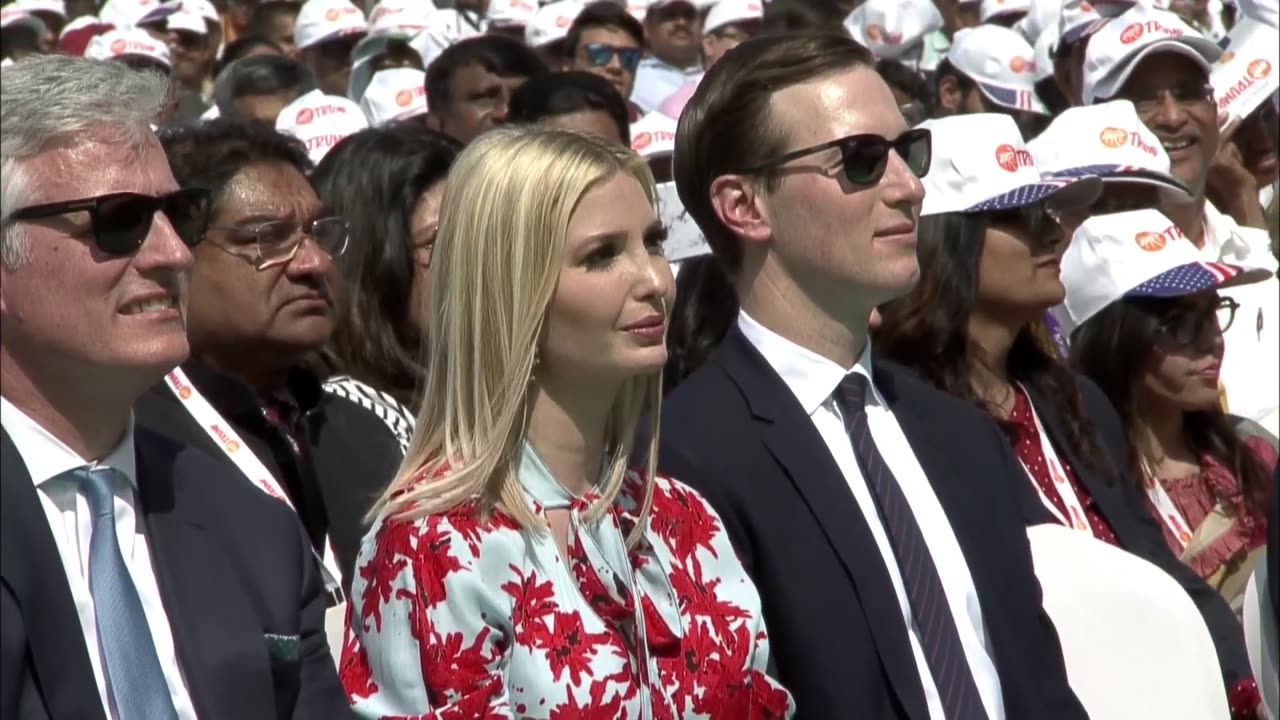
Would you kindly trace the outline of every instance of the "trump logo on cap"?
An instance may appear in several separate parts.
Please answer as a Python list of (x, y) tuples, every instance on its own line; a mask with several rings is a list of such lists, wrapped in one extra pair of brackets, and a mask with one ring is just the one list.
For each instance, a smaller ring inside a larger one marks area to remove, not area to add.
[(126, 41), (123, 39), (115, 39), (110, 46), (110, 51), (112, 55), (118, 55), (123, 54), (127, 45)]
[(1002, 144), (996, 148), (995, 154), (997, 163), (1001, 168), (1009, 172), (1016, 172), (1019, 167), (1028, 167), (1033, 165), (1034, 161), (1030, 152), (1024, 149), (1018, 149), (1011, 145), (1007, 144)]
[(1148, 232), (1139, 232), (1135, 237), (1135, 243), (1143, 250), (1149, 252), (1156, 252), (1164, 248), (1166, 244), (1165, 238), (1162, 233)]
[(1122, 128), (1108, 127), (1102, 130), (1099, 137), (1101, 143), (1106, 147), (1114, 149), (1124, 146), (1128, 140), (1128, 132)]
[(315, 115), (312, 109), (304, 107), (298, 111), (295, 120), (296, 124), (301, 125), (308, 124), (313, 120)]
[(1140, 23), (1133, 23), (1125, 28), (1121, 33), (1120, 37), (1122, 44), (1128, 45), (1133, 43), (1140, 39), (1144, 34), (1144, 26)]
[(868, 39), (875, 42), (879, 42), (883, 35), (883, 28), (877, 24), (868, 24), (865, 29), (865, 32)]
[(636, 136), (632, 141), (632, 149), (637, 152), (647, 147), (652, 141), (652, 135), (647, 132), (643, 132), (636, 135)]
[(1247, 68), (1247, 74), (1256, 81), (1264, 78), (1270, 74), (1272, 67), (1270, 61), (1260, 58), (1251, 62)]
[(406, 89), (398, 91), (395, 97), (396, 104), (401, 107), (407, 107), (411, 104), (413, 97), (413, 91)]
[(1011, 71), (1019, 74), (1027, 71), (1034, 64), (1021, 56), (1014, 56), (1010, 61), (1009, 66)]

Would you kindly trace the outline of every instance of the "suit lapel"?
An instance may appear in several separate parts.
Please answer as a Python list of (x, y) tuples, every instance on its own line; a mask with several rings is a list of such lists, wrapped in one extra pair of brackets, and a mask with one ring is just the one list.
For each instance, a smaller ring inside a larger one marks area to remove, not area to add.
[(181, 447), (139, 428), (134, 435), (138, 463), (138, 482), (154, 569), (174, 637), (175, 647), (198, 716), (252, 718), (253, 710), (274, 707), (274, 692), (262, 632), (255, 626), (257, 638), (245, 638), (242, 632), (248, 618), (252, 624), (255, 610), (249, 606), (231, 561), (201, 518), (202, 503), (194, 483), (218, 478), (187, 478), (182, 475)]
[(725, 350), (716, 357), (746, 398), (766, 445), (804, 499), (848, 573), (875, 644), (875, 648), (896, 695), (910, 718), (928, 718), (928, 714), (918, 668), (911, 653), (907, 629), (890, 578), (869, 528), (825, 442), (785, 383), (735, 326), (724, 341)]
[(21, 610), (21, 622), (27, 635), (31, 661), (51, 720), (79, 720), (83, 718), (105, 718), (90, 659), (58, 548), (31, 477), (16, 447), (5, 432), (0, 430), (0, 559), (0, 577)]

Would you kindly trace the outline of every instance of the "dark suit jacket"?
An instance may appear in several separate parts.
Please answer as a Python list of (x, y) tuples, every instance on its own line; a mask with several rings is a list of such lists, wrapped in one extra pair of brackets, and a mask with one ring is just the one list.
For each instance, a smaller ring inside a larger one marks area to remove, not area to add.
[[(799, 718), (817, 720), (853, 717), (926, 720), (929, 712), (891, 579), (867, 524), (830, 452), (789, 388), (736, 327), (706, 365), (683, 382), (664, 402), (659, 469), (701, 491), (721, 516), (738, 553), (760, 592), (778, 678), (794, 694)], [(1009, 488), (1022, 472), (995, 423), (978, 410), (927, 385), (902, 368), (877, 361), (874, 382), (897, 418), (951, 523), (976, 587), (1009, 718), (1045, 720), (1088, 717), (1068, 685), (1058, 637), (1043, 608), (1024, 525), (1053, 520), (1031, 491), (1010, 494)]]
[(1241, 625), (1222, 596), (1175, 556), (1166, 543), (1135, 482), (1131, 481), (1124, 469), (1129, 467), (1128, 443), (1121, 419), (1101, 389), (1088, 378), (1076, 376), (1082, 397), (1082, 409), (1097, 431), (1111, 468), (1089, 469), (1068, 442), (1067, 418), (1058, 410), (1058, 404), (1028, 389), (1031, 400), (1057, 452), (1068, 463), (1111, 527), (1122, 548), (1165, 570), (1185, 589), (1200, 610), (1214, 641), (1228, 690), (1240, 681), (1252, 677)]
[[(248, 720), (352, 718), (324, 633), (325, 594), (316, 563), (294, 514), (282, 503), (262, 493), (225, 462), (139, 427), (135, 428), (140, 523), (144, 523), (156, 576), (194, 708), (200, 718)], [(7, 433), (0, 432), (0, 710), (3, 720), (91, 720), (105, 718), (86, 646), (55, 541), (26, 465)], [(272, 657), (265, 634), (299, 637), (297, 657)]]

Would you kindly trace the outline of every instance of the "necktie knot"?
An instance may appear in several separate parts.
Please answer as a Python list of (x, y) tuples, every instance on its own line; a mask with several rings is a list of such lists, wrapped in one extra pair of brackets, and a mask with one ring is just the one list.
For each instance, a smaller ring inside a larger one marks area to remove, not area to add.
[(867, 393), (869, 389), (869, 382), (865, 375), (857, 372), (851, 372), (846, 374), (840, 382), (838, 389), (839, 394), (846, 405), (846, 409), (850, 411), (862, 411), (865, 405)]
[(118, 471), (109, 467), (93, 467), (85, 466), (71, 471), (71, 475), (84, 491), (92, 514), (96, 518), (114, 516), (114, 484)]

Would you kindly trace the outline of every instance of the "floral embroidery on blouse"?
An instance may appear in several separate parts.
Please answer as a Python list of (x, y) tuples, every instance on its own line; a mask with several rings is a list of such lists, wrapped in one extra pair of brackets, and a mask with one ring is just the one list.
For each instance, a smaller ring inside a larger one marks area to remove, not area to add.
[(416, 520), (380, 517), (365, 538), (359, 553), (341, 662), (341, 678), (357, 714), (363, 718), (599, 720), (681, 719), (747, 720), (790, 717), (794, 710), (790, 695), (764, 673), (769, 649), (758, 594), (733, 551), (719, 517), (696, 492), (662, 475), (655, 478), (653, 509), (641, 541), (628, 550), (623, 540), (633, 529), (644, 486), (641, 473), (631, 472), (615, 506), (594, 522), (585, 513), (598, 496), (571, 497), (556, 481), (528, 445), (518, 474), (530, 507), (542, 517), (548, 508), (568, 508), (571, 517), (566, 562), (547, 530), (521, 530), (501, 512), (481, 522), (475, 503)]

